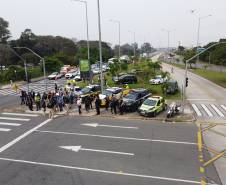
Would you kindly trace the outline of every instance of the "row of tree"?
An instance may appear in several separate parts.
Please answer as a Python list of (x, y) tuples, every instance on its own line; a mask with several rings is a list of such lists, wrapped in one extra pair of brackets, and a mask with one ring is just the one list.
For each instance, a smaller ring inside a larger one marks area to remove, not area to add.
[[(222, 44), (224, 43), (221, 44), (213, 47), (212, 48), (200, 55), (200, 60), (206, 63), (208, 63), (210, 62), (211, 64), (222, 65), (226, 66), (226, 44)], [(185, 61), (193, 56), (198, 52), (196, 52), (197, 48), (196, 47), (191, 49), (186, 49), (182, 46), (179, 46), (177, 52), (184, 57), (184, 61)], [(212, 45), (216, 43), (217, 42), (210, 42), (210, 43), (204, 46), (203, 47), (203, 48), (207, 48)], [(220, 39), (219, 42), (226, 42), (226, 39)], [(190, 62), (195, 64), (196, 60), (194, 60)]]

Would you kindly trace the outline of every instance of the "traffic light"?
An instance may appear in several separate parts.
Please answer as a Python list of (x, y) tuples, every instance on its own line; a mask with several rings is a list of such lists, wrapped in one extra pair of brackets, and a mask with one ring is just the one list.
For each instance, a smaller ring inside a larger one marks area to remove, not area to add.
[(188, 87), (188, 76), (186, 79), (186, 87)]

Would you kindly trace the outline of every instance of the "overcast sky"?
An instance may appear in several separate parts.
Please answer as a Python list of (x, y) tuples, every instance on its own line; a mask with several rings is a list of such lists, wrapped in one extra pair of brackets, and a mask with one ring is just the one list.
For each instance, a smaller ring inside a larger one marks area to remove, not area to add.
[[(150, 42), (155, 47), (167, 47), (167, 33), (161, 30), (164, 29), (173, 30), (170, 35), (170, 46), (177, 46), (179, 41), (186, 46), (192, 46), (196, 45), (197, 35), (198, 17), (211, 14), (212, 16), (201, 21), (200, 40), (200, 44), (205, 44), (211, 41), (216, 41), (220, 38), (226, 38), (226, 0), (100, 0), (101, 8), (102, 34), (103, 40), (117, 45), (118, 39), (118, 32), (117, 25), (109, 21), (111, 19), (121, 20), (121, 30), (122, 44), (133, 42), (133, 35), (127, 30), (136, 31), (136, 41), (140, 44), (144, 42)], [(25, 28), (30, 28), (36, 35), (57, 35), (64, 36), (69, 38), (86, 39), (85, 10), (83, 4), (70, 0), (0, 0), (0, 16), (9, 22), (11, 31), (13, 38), (18, 38)], [(97, 0), (87, 0), (88, 4), (88, 12), (90, 27), (90, 40), (98, 39), (97, 10)], [(190, 11), (195, 9), (194, 14)]]

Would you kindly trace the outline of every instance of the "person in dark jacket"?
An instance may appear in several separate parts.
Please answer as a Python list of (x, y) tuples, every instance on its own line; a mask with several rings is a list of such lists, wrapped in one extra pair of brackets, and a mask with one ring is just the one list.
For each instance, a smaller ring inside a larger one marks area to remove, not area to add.
[(100, 115), (100, 111), (101, 101), (99, 98), (99, 96), (96, 96), (95, 102), (95, 106), (97, 114), (98, 115)]
[(27, 103), (30, 111), (33, 111), (33, 99), (31, 93), (29, 93), (27, 99)]

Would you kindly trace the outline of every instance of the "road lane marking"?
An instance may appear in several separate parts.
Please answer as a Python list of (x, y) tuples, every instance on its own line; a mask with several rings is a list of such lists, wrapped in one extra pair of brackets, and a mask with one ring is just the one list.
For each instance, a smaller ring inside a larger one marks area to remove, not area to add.
[(52, 120), (53, 119), (47, 119), (47, 120), (41, 123), (37, 126), (31, 129), (18, 137), (13, 140), (7, 144), (1, 147), (0, 149), (0, 153), (1, 153), (12, 146), (18, 142), (32, 133), (36, 130), (40, 128)]
[(186, 99), (189, 101), (216, 101), (216, 99)]
[(21, 163), (26, 164), (43, 166), (61, 168), (65, 169), (78, 170), (83, 171), (100, 173), (107, 174), (111, 174), (125, 176), (136, 177), (150, 179), (156, 179), (166, 181), (182, 182), (186, 183), (195, 184), (200, 184), (200, 181), (189, 180), (172, 178), (157, 176), (146, 175), (140, 174), (128, 173), (122, 172), (120, 173), (116, 171), (111, 171), (103, 170), (88, 168), (73, 166), (62, 165), (56, 164), (46, 163), (38, 162), (23, 160), (14, 159), (6, 158), (0, 158), (0, 160), (5, 161), (13, 162), (17, 163)]
[(211, 104), (211, 106), (216, 112), (220, 117), (224, 117), (224, 114), (213, 104)]
[(196, 113), (199, 117), (203, 115), (202, 114), (199, 110), (197, 106), (194, 104), (192, 104), (192, 106)]
[(91, 127), (95, 127), (93, 128), (100, 127), (104, 127), (117, 128), (132, 129), (138, 129), (138, 127), (127, 127), (121, 126), (111, 125), (107, 125), (96, 123), (84, 123), (86, 124), (82, 124), (80, 125)]
[(20, 116), (31, 117), (37, 117), (40, 115), (34, 114), (28, 114), (14, 113), (7, 113), (5, 112), (1, 114), (6, 115)]
[(7, 132), (11, 130), (11, 129), (4, 128), (0, 128), (0, 131), (5, 132)]
[(5, 117), (0, 117), (0, 119), (7, 120), (20, 121), (30, 121), (30, 119), (17, 118)]
[(207, 105), (201, 104), (202, 107), (208, 115), (209, 117), (213, 117), (213, 115), (206, 106)]
[(222, 105), (221, 106), (226, 112), (226, 106)]
[(134, 155), (133, 153), (117, 152), (115, 151), (101, 150), (94, 149), (82, 148), (82, 146), (58, 146), (61, 148), (72, 151), (76, 152), (83, 151), (89, 151), (93, 152), (108, 153), (112, 154), (127, 155), (134, 156)]
[(136, 138), (126, 137), (109, 136), (104, 135), (100, 135), (86, 134), (79, 133), (65, 132), (50, 131), (36, 130), (35, 130), (36, 132), (45, 133), (59, 134), (68, 135), (70, 135), (84, 136), (93, 137), (106, 138), (115, 139), (129, 140), (140, 141), (154, 142), (167, 143), (178, 144), (193, 145), (197, 145), (197, 143), (187, 142), (173, 141), (169, 140), (165, 140), (149, 139)]
[(0, 121), (0, 125), (13, 126), (20, 126), (22, 124), (15, 123), (1, 122)]

